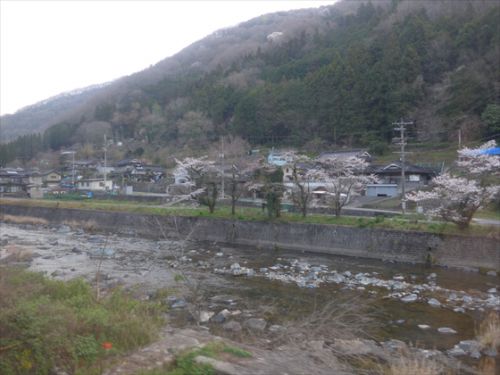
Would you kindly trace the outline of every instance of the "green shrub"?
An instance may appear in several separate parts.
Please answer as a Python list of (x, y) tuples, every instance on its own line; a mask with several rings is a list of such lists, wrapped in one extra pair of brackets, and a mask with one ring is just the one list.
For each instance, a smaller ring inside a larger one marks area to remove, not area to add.
[[(49, 374), (56, 367), (70, 373), (92, 374), (97, 372), (97, 362), (106, 355), (112, 355), (144, 345), (154, 339), (155, 335), (162, 323), (163, 308), (160, 303), (139, 302), (120, 290), (113, 292), (110, 296), (97, 301), (91, 287), (82, 279), (66, 282), (51, 280), (40, 275), (17, 269), (0, 268), (0, 346), (0, 373), (5, 375), (16, 374)], [(100, 346), (105, 340), (113, 343), (113, 350), (106, 352)]]

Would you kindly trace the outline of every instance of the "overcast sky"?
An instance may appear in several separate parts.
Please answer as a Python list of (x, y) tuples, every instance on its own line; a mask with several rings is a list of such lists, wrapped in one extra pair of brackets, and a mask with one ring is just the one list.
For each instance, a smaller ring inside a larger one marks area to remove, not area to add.
[(18, 109), (66, 91), (112, 80), (141, 70), (169, 56), (218, 29), (234, 25), (265, 13), (333, 4), (336, 0), (324, 1), (315, 0), (303, 1), (96, 1), (36, 1), (0, 0), (0, 114), (13, 113)]

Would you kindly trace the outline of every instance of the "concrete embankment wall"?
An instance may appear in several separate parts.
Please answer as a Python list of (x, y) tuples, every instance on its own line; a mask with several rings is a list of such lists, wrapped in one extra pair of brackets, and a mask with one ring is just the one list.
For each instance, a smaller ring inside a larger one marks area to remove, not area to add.
[(237, 221), (218, 219), (163, 216), (136, 214), (125, 212), (115, 212), (7, 205), (2, 205), (1, 214), (42, 218), (54, 224), (73, 223), (81, 223), (82, 227), (92, 226), (99, 231), (154, 238), (177, 237), (179, 232), (194, 239), (213, 241), (236, 245), (245, 245), (273, 249), (277, 248), (284, 249), (408, 262), (423, 263), (430, 257), (435, 264), (456, 267), (483, 267), (489, 269), (500, 270), (500, 247), (497, 240), (491, 238), (442, 235), (420, 232), (407, 232), (391, 230), (312, 224), (258, 222)]

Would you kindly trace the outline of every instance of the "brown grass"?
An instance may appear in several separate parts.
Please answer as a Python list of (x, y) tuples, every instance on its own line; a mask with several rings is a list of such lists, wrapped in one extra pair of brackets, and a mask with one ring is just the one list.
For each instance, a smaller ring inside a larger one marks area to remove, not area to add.
[(81, 221), (73, 220), (65, 221), (64, 220), (62, 224), (66, 225), (72, 228), (73, 229), (82, 229), (87, 232), (91, 232), (95, 231), (98, 227), (98, 225), (96, 221), (92, 220)]
[(26, 224), (41, 225), (45, 225), (49, 224), (47, 220), (46, 219), (28, 216), (22, 216), (4, 215), (0, 215), (0, 221), (16, 224)]
[(381, 374), (390, 375), (432, 375), (451, 374), (453, 373), (451, 369), (447, 368), (442, 364), (436, 361), (417, 354), (405, 351), (401, 353), (399, 357), (391, 361), (388, 366)]
[(389, 366), (388, 374), (393, 375), (413, 375), (417, 374), (422, 375), (437, 375), (442, 374), (443, 370), (442, 366), (435, 362), (434, 361), (422, 358), (419, 359), (415, 358), (409, 359), (404, 357)]
[(477, 334), (478, 340), (483, 348), (500, 349), (500, 315), (498, 312), (492, 311), (485, 319), (480, 325), (478, 335)]

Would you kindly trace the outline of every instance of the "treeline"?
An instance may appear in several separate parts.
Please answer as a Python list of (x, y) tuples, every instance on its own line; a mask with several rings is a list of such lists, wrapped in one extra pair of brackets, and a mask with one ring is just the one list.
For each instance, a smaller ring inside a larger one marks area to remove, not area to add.
[(71, 145), (73, 141), (72, 136), (79, 124), (64, 123), (60, 123), (48, 129), (43, 134), (32, 134), (19, 137), (15, 140), (4, 144), (0, 144), (0, 166), (4, 167), (9, 163), (17, 159), (24, 163), (33, 159), (41, 152), (49, 150), (57, 150)]

